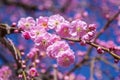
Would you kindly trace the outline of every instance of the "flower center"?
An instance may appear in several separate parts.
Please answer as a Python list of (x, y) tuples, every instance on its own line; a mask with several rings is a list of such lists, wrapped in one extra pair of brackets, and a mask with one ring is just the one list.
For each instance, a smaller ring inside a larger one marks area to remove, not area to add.
[(55, 23), (56, 27), (59, 23), (57, 20)]
[(42, 25), (45, 29), (47, 27), (47, 23), (45, 22), (43, 22)]
[(64, 59), (65, 62), (68, 62), (69, 60), (68, 56), (67, 58), (66, 56)]
[(77, 32), (79, 32), (81, 31), (80, 27), (77, 27), (76, 31), (77, 29)]

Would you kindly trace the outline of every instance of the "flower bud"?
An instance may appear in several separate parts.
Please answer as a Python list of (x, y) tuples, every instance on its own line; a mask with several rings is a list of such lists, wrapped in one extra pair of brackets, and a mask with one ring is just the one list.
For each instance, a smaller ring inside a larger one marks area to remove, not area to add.
[(105, 53), (104, 52), (101, 47), (99, 47), (98, 46), (97, 51), (99, 54)]
[(23, 32), (23, 34), (22, 34), (25, 39), (28, 40), (30, 39), (30, 35), (29, 32)]

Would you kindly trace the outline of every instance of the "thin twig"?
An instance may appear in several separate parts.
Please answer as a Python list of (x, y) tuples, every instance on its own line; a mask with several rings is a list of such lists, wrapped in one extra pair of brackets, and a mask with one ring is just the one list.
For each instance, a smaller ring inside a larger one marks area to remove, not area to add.
[(96, 59), (100, 60), (107, 64), (111, 66), (117, 70), (120, 70), (120, 69), (117, 65), (112, 63), (101, 57), (96, 57)]
[(90, 80), (94, 80), (94, 69), (95, 59), (94, 57), (91, 61), (90, 68)]
[[(109, 26), (113, 21), (117, 16), (118, 18), (119, 13), (120, 15), (120, 10), (110, 19), (109, 19), (103, 28), (103, 29), (100, 30), (100, 31), (96, 36), (94, 40), (95, 42), (97, 38), (102, 34), (103, 34), (103, 32), (109, 28)], [(74, 71), (78, 68), (81, 67), (81, 61), (79, 62), (69, 71), (68, 72), (67, 74), (69, 75), (70, 73)], [(93, 46), (91, 45), (88, 49), (87, 54), (84, 56), (87, 57), (88, 57), (88, 53), (91, 53)], [(116, 55), (115, 53), (111, 52), (111, 55), (116, 57), (120, 59), (120, 56)], [(74, 40), (74, 42), (80, 42), (80, 40)], [(85, 57), (84, 59), (82, 61), (84, 64), (84, 61), (87, 61)], [(110, 51), (108, 49), (105, 51)], [(67, 40), (68, 40), (70, 39), (65, 39)], [(62, 38), (64, 39), (66, 38)]]
[(57, 68), (55, 67), (53, 68), (54, 72), (54, 80), (57, 80)]
[(12, 5), (16, 6), (21, 7), (26, 10), (32, 10), (33, 11), (38, 10), (37, 6), (33, 5), (29, 5), (21, 2), (17, 2), (8, 0), (2, 0), (3, 4), (8, 5)]
[(109, 19), (105, 25), (100, 31), (99, 34), (98, 32), (94, 40), (95, 42), (97, 38), (101, 35), (109, 28), (111, 23), (113, 22), (115, 18), (117, 18), (120, 13), (120, 9), (114, 16)]

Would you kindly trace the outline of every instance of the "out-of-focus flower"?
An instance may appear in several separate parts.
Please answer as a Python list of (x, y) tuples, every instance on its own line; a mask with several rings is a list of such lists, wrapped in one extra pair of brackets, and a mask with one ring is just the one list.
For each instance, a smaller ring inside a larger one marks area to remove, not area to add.
[(36, 68), (33, 67), (29, 69), (28, 74), (32, 77), (38, 76), (36, 75), (38, 74)]
[(2, 68), (0, 70), (0, 80), (9, 80), (9, 78), (12, 74), (12, 72), (8, 66), (2, 66)]

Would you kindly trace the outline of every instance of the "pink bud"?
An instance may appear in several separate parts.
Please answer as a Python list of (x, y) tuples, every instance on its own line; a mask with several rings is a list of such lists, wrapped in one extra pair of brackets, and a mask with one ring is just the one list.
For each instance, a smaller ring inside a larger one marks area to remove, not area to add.
[(89, 37), (93, 37), (94, 36), (94, 32), (89, 32), (87, 33)]
[(88, 34), (87, 34), (83, 36), (82, 39), (83, 40), (88, 41), (90, 38)]
[(14, 29), (14, 33), (18, 33), (20, 31), (16, 29), (15, 31)]
[(96, 25), (94, 24), (90, 24), (88, 27), (90, 31), (93, 30), (97, 29), (96, 28)]
[(88, 16), (88, 12), (86, 11), (84, 11), (82, 15), (84, 16), (82, 17), (87, 17)]
[(23, 32), (23, 34), (22, 34), (25, 39), (28, 40), (30, 39), (30, 35), (29, 32)]
[(20, 74), (19, 73), (18, 78), (21, 78), (24, 77)]
[(69, 80), (69, 76), (65, 76), (64, 78), (65, 80)]
[(45, 73), (47, 71), (45, 69), (41, 69), (41, 73)]
[(34, 57), (34, 53), (30, 52), (32, 53), (28, 53), (27, 56), (29, 58), (33, 58)]
[(36, 68), (33, 67), (31, 68), (30, 69), (28, 72), (29, 75), (33, 77), (35, 77), (37, 75), (37, 71)]
[(115, 47), (110, 47), (109, 50), (111, 51), (115, 51)]
[(81, 40), (80, 43), (83, 47), (84, 46), (86, 45), (86, 41), (85, 40)]
[(26, 63), (25, 60), (22, 60), (22, 63), (25, 64)]
[(16, 23), (14, 21), (12, 24), (12, 27), (16, 27)]
[(23, 52), (21, 52), (22, 57), (25, 53)]
[(118, 63), (119, 61), (120, 60), (116, 59), (115, 58), (114, 63)]
[(101, 47), (99, 47), (98, 46), (97, 51), (99, 54), (105, 53), (104, 52)]
[(26, 64), (25, 66), (23, 63), (22, 68), (26, 68)]
[(36, 63), (38, 64), (40, 61), (39, 59), (36, 59), (35, 62)]
[(56, 64), (54, 64), (53, 67), (56, 68), (59, 66)]

